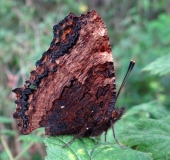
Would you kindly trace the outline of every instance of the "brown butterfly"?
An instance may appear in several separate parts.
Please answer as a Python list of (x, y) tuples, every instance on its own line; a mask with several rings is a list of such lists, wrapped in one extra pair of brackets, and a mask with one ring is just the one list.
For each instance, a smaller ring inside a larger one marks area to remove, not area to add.
[(99, 136), (104, 131), (106, 132), (112, 126), (114, 138), (115, 136), (113, 126), (115, 122), (121, 118), (124, 108), (115, 108), (115, 104), (121, 90), (127, 78), (135, 63), (134, 61), (131, 61), (126, 75), (118, 93), (116, 94), (115, 76), (114, 71), (112, 53), (106, 28), (102, 20), (96, 12), (93, 10), (78, 17), (73, 14), (70, 14), (64, 18), (61, 22), (53, 27), (53, 39), (49, 48), (36, 63), (36, 70), (31, 71), (29, 80), (26, 81), (23, 87), (14, 89), (13, 91), (16, 95), (17, 98), (15, 102), (17, 105), (16, 111), (13, 115), (18, 121), (18, 125), (22, 134), (28, 134), (37, 128), (41, 127), (45, 127), (45, 131), (47, 135), (74, 135), (74, 137), (69, 143), (76, 138), (86, 136)]

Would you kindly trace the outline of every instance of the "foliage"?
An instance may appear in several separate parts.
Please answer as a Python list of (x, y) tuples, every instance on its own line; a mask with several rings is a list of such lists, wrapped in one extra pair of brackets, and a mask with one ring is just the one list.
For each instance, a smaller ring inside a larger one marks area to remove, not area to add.
[(159, 58), (145, 67), (144, 69), (143, 67), (143, 71), (150, 71), (152, 75), (153, 74), (160, 75), (160, 76), (165, 75), (170, 73), (170, 54), (166, 55), (165, 55)]
[(152, 153), (152, 158), (155, 159), (169, 159), (170, 153), (170, 117), (168, 117), (161, 119), (157, 120), (151, 119), (142, 119), (135, 123), (135, 125), (130, 127), (125, 133), (121, 135), (122, 139), (121, 141), (122, 143), (135, 149), (136, 150), (149, 153)]
[[(118, 101), (117, 106), (126, 106), (126, 112), (120, 121), (115, 124), (115, 130), (118, 141), (127, 146), (124, 150), (116, 145), (112, 145), (114, 141), (111, 130), (108, 131), (107, 140), (112, 143), (107, 145), (104, 141), (104, 134), (100, 137), (95, 138), (95, 141), (86, 138), (78, 139), (67, 147), (63, 149), (58, 145), (54, 147), (53, 143), (61, 144), (62, 139), (67, 143), (73, 136), (61, 136), (54, 138), (48, 138), (44, 141), (47, 147), (47, 159), (51, 158), (52, 154), (57, 152), (59, 155), (68, 156), (63, 152), (67, 152), (74, 156), (83, 157), (77, 151), (81, 149), (83, 154), (93, 159), (105, 159), (114, 156), (121, 159), (120, 155), (127, 157), (137, 156), (137, 159), (163, 159), (156, 153), (156, 149), (161, 151), (159, 155), (169, 160), (169, 153), (165, 151), (170, 139), (164, 135), (169, 133), (168, 116), (170, 112), (170, 102), (169, 95), (170, 91), (169, 74), (169, 70), (170, 30), (169, 26), (170, 22), (169, 0), (155, 1), (142, 0), (144, 1), (124, 0), (119, 1), (113, 0), (100, 1), (94, 0), (83, 1), (67, 0), (46, 0), (38, 1), (28, 0), (9, 1), (1, 0), (0, 5), (0, 67), (1, 74), (0, 81), (0, 159), (4, 160), (7, 159), (14, 160), (22, 159), (31, 160), (41, 159), (46, 156), (44, 144), (42, 142), (43, 129), (37, 130), (31, 134), (26, 136), (21, 136), (18, 132), (17, 123), (12, 117), (15, 107), (14, 102), (15, 98), (11, 91), (12, 89), (23, 85), (24, 81), (28, 78), (30, 71), (35, 68), (35, 61), (40, 58), (42, 53), (48, 48), (51, 41), (52, 33), (52, 26), (62, 20), (70, 11), (78, 15), (94, 8), (100, 15), (106, 24), (108, 31), (114, 56), (114, 62), (117, 88), (121, 84), (129, 59), (135, 59), (136, 65)], [(147, 140), (147, 145), (143, 140)], [(128, 135), (122, 138), (124, 134)], [(138, 139), (135, 142), (134, 138)], [(161, 134), (155, 134), (156, 132)]]
[(47, 147), (47, 155), (46, 160), (56, 159), (59, 160), (67, 159), (72, 160), (104, 160), (110, 160), (115, 159), (124, 160), (127, 156), (126, 160), (137, 160), (135, 159), (144, 160), (153, 160), (150, 156), (150, 154), (144, 153), (137, 151), (135, 151), (129, 148), (120, 148), (119, 146), (110, 144), (97, 144), (92, 140), (88, 138), (83, 138), (75, 140), (75, 141), (68, 146), (64, 148), (61, 147), (73, 138), (73, 136), (59, 136), (56, 138), (46, 138), (45, 143)]

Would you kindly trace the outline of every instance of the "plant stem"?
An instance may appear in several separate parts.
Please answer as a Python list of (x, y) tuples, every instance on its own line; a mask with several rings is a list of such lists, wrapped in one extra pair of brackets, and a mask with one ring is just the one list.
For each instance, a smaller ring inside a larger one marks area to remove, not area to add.
[(13, 156), (6, 142), (7, 141), (5, 141), (3, 136), (1, 136), (0, 139), (5, 150), (10, 160), (14, 160)]
[(34, 142), (30, 142), (27, 146), (28, 147), (26, 147), (13, 159), (16, 160), (20, 159), (25, 152), (34, 144)]
[[(12, 160), (17, 160), (21, 158), (24, 153), (34, 144), (34, 142), (30, 142), (27, 146), (28, 147), (26, 147)], [(40, 132), (36, 135), (40, 136), (44, 133), (42, 132)]]

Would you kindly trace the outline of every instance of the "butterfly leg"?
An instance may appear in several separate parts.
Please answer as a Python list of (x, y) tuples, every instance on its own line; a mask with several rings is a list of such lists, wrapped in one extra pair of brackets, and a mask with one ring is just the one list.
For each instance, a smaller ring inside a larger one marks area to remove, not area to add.
[(112, 119), (111, 122), (111, 126), (113, 134), (113, 136), (117, 144), (122, 148), (124, 148), (124, 146), (120, 145), (120, 144), (116, 138), (116, 136), (114, 130), (114, 125)]
[(61, 147), (64, 148), (67, 146), (77, 138), (80, 136), (77, 135), (72, 138), (74, 139), (72, 139), (64, 145)]
[(105, 138), (105, 142), (107, 142), (106, 139), (107, 131), (105, 131), (105, 136), (104, 134)]
[(64, 145), (61, 147), (64, 148), (67, 146), (77, 138), (79, 138), (83, 136), (84, 134), (85, 136), (86, 131), (90, 128), (84, 127), (79, 134), (76, 135), (72, 138), (74, 139), (72, 139)]

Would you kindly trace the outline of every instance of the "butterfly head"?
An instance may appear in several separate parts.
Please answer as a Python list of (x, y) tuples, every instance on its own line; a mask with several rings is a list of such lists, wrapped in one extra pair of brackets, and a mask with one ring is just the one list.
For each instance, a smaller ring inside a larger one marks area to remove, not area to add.
[(119, 109), (117, 108), (115, 108), (112, 112), (112, 114), (111, 119), (114, 124), (117, 120), (119, 120), (123, 114), (125, 108), (123, 107)]

